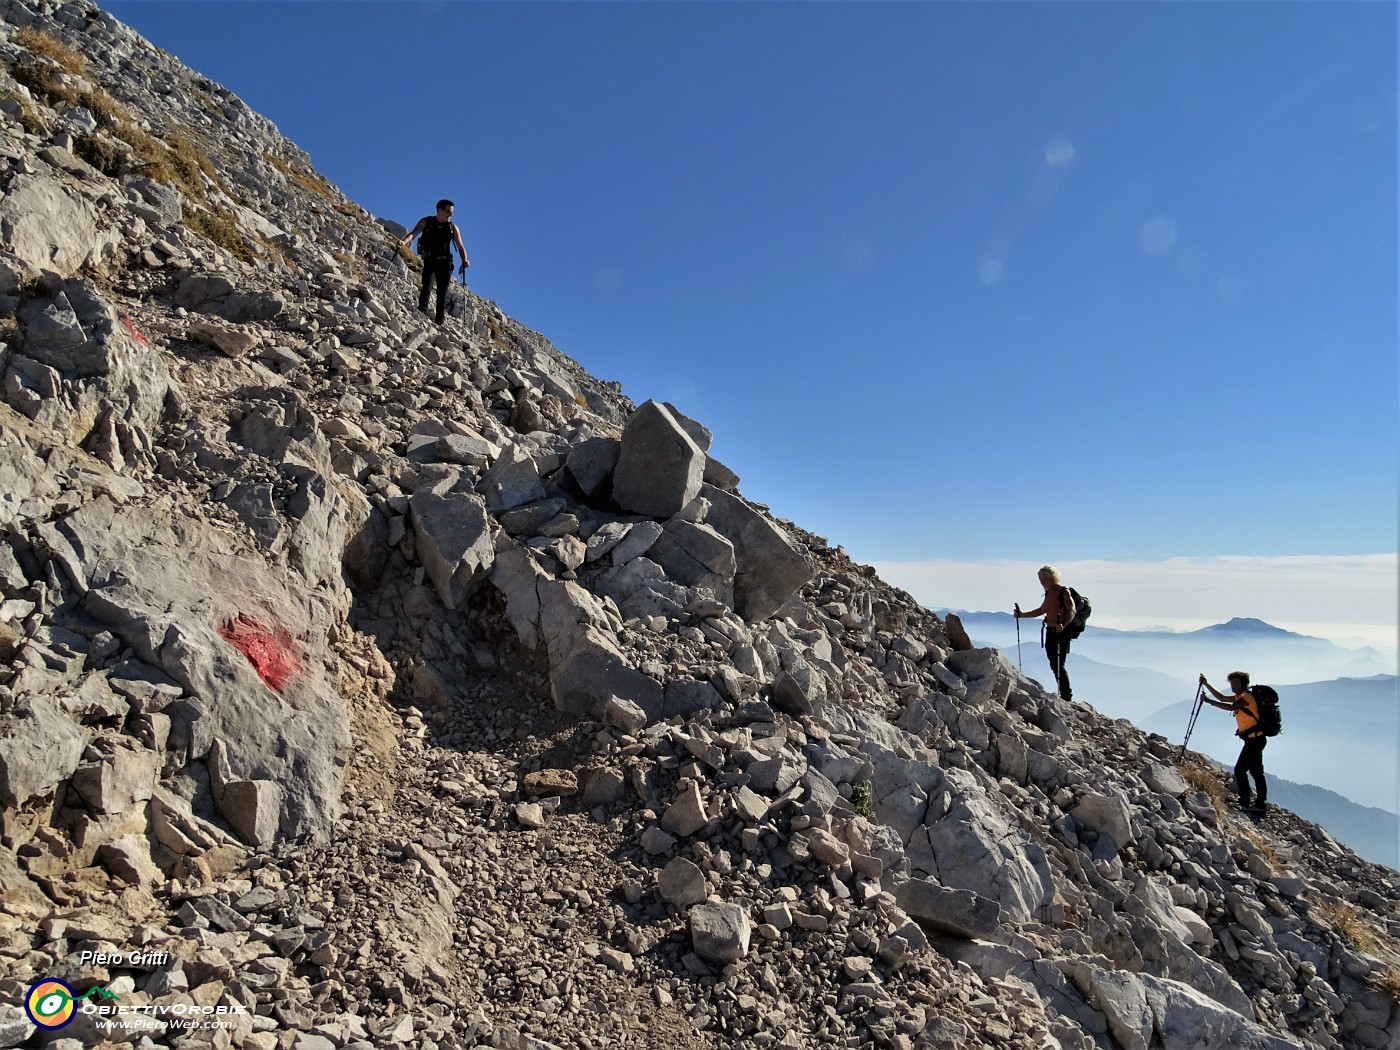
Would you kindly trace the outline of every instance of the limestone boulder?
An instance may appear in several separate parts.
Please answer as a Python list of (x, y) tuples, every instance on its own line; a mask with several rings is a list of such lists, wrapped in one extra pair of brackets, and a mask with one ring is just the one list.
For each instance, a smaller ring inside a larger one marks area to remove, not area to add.
[(1153, 791), (1179, 798), (1190, 790), (1188, 783), (1177, 769), (1148, 759), (1144, 764), (1141, 774), (1143, 780)]
[(117, 231), (103, 229), (95, 207), (56, 178), (35, 174), (19, 174), (12, 180), (8, 191), (0, 202), (0, 234), (5, 244), (24, 265), (34, 272), (49, 270), (65, 276), (74, 273), (87, 262), (101, 262), (119, 243)]
[(10, 353), (4, 379), (4, 399), (35, 422), (61, 432), (72, 444), (83, 444), (103, 420), (122, 426), (130, 453), (135, 430), (152, 431), (162, 419), (174, 383), (162, 357), (136, 341), (113, 307), (90, 281), (79, 279), (60, 281), (48, 274), (40, 283), (40, 294), (27, 301), (20, 311), (21, 336), (17, 349)]
[(495, 559), (494, 541), (485, 500), (473, 493), (449, 492), (445, 494), (430, 488), (417, 490), (410, 499), (410, 515), (415, 533), (417, 553), (440, 599), (448, 609), (457, 609), (463, 605), (476, 582), (489, 571)]
[(337, 693), (328, 642), (332, 610), (294, 577), (273, 570), (260, 555), (229, 549), (228, 534), (171, 510), (168, 517), (148, 516), (101, 497), (60, 520), (59, 529), (74, 549), (86, 591), (80, 610), (131, 647), (139, 659), (163, 672), (183, 690), (185, 697), (164, 708), (171, 721), (167, 748), (178, 765), (207, 760), (216, 740), (225, 743), (224, 781), (273, 781), (281, 790), (277, 837), (326, 836), (340, 809), (340, 788), (351, 736), (343, 699)]
[(32, 799), (47, 796), (79, 766), (88, 738), (88, 732), (65, 713), (54, 695), (37, 694), (21, 697), (12, 711), (0, 717), (0, 801), (8, 807), (16, 807)]
[(663, 899), (676, 907), (685, 908), (705, 900), (709, 892), (709, 885), (701, 869), (691, 861), (682, 857), (676, 857), (671, 860), (661, 872), (658, 889)]
[(1271, 1032), (1241, 1014), (1222, 1005), (1202, 992), (1183, 983), (1143, 973), (1135, 975), (1144, 990), (1159, 1045), (1170, 1047), (1229, 1047), (1244, 1050), (1287, 1050), (1298, 1047), (1297, 1041)]
[(657, 518), (668, 518), (678, 513), (699, 494), (703, 481), (705, 454), (667, 406), (648, 400), (633, 413), (623, 431), (617, 464), (613, 472), (613, 497), (624, 510)]
[(1000, 928), (1001, 908), (996, 902), (970, 890), (949, 888), (924, 878), (914, 878), (901, 883), (895, 891), (895, 898), (901, 909), (927, 927), (942, 933), (964, 938), (994, 938)]
[(86, 763), (78, 767), (72, 775), (71, 784), (88, 808), (94, 812), (108, 814), (121, 812), (136, 802), (151, 799), (160, 770), (161, 756), (156, 752), (135, 746), (129, 741), (121, 740), (112, 749), (112, 753), (101, 761)]
[(912, 868), (945, 886), (972, 890), (997, 902), (1008, 921), (1028, 921), (1038, 917), (1053, 895), (1052, 876), (1044, 849), (1028, 837), (1009, 816), (997, 808), (971, 772), (950, 768), (943, 773), (946, 781), (934, 804), (928, 806), (924, 825), (909, 837), (906, 846)]
[(584, 627), (560, 637), (549, 653), (550, 683), (555, 706), (561, 711), (590, 718), (598, 718), (612, 696), (631, 701), (647, 712), (661, 709), (663, 694), (661, 683), (635, 668), (623, 654), (614, 638), (594, 627)]
[(516, 443), (506, 447), (482, 478), (477, 488), (491, 512), (496, 514), (545, 499), (547, 495), (541, 474), (541, 464), (524, 444)]
[(726, 965), (747, 956), (751, 933), (751, 926), (748, 913), (737, 904), (721, 903), (706, 903), (693, 906), (689, 913), (690, 930), (696, 953), (708, 961)]
[(728, 540), (734, 547), (736, 560), (735, 611), (747, 621), (761, 621), (771, 616), (812, 578), (813, 568), (810, 558), (784, 531), (757, 511), (741, 497), (710, 485), (701, 487), (700, 494), (712, 504), (705, 517), (705, 524)]
[(730, 541), (708, 526), (680, 519), (671, 519), (649, 549), (648, 556), (663, 568), (668, 579), (709, 593), (725, 605), (732, 605), (736, 562), (734, 547)]
[(619, 441), (611, 438), (595, 437), (585, 440), (571, 448), (566, 461), (568, 472), (586, 497), (599, 497), (609, 491), (611, 477), (619, 459), (621, 448)]
[(1105, 854), (1114, 852), (1132, 843), (1131, 819), (1126, 801), (1116, 794), (1092, 792), (1083, 796), (1069, 812), (1081, 825), (1095, 831), (1102, 840), (1105, 836), (1113, 841), (1112, 850), (1104, 849)]
[(1086, 999), (1095, 1004), (1104, 1016), (1117, 1045), (1126, 1050), (1146, 1050), (1153, 1045), (1154, 1017), (1148, 1002), (1146, 989), (1133, 973), (1120, 970), (1108, 970), (1076, 960), (1072, 960), (1063, 965), (1063, 969)]

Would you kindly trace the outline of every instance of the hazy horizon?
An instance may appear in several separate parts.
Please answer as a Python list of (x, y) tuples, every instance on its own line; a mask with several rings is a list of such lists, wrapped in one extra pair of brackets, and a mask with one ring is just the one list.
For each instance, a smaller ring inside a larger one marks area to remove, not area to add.
[[(1070, 561), (1058, 563), (1065, 581), (1089, 597), (1094, 604), (1093, 626), (1140, 631), (1156, 626), (1187, 632), (1238, 618), (1257, 619), (1294, 633), (1323, 638), (1343, 648), (1371, 647), (1393, 662), (1400, 658), (1400, 629), (1397, 625), (1400, 558), (1392, 554), (1339, 557), (1260, 557), (1180, 558), (1136, 562)], [(1022, 561), (963, 562), (932, 560), (917, 562), (874, 562), (883, 579), (905, 589), (926, 607), (1008, 613), (1017, 601), (1025, 610), (1037, 606), (1041, 596), (1036, 574), (1040, 564)]]

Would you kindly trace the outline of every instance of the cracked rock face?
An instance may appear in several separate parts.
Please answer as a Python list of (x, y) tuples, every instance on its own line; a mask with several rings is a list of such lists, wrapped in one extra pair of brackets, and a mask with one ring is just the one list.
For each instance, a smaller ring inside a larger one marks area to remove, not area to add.
[[(486, 300), (465, 293), (442, 328), (415, 312), (416, 274), (391, 241), (403, 229), (348, 202), (269, 121), (84, 1), (0, 3), (0, 618), (0, 1046), (38, 1039), (19, 1003), (41, 976), (108, 990), (140, 1009), (222, 1007), (232, 1024), (212, 1045), (268, 1050), (316, 1047), (1069, 1047), (1397, 1047), (1400, 1013), (1385, 981), (1400, 960), (1396, 874), (1366, 864), (1283, 810), (1255, 826), (1217, 802), (1219, 771), (1082, 703), (1068, 704), (799, 525), (773, 518), (709, 452), (711, 433), (673, 404), (634, 403)], [(138, 150), (196, 149), (208, 164), (198, 179), (157, 182)], [(163, 1023), (112, 1047), (209, 1045)], [(51, 1045), (96, 1045), (100, 1035), (86, 1014)]]

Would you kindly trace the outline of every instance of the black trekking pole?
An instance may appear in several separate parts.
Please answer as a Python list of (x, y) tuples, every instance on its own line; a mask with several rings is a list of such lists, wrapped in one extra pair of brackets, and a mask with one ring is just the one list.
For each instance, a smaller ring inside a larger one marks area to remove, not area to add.
[(1200, 711), (1203, 705), (1203, 698), (1204, 684), (1198, 684), (1198, 688), (1184, 741), (1178, 757), (1178, 762), (1183, 758), (1191, 735)]
[(1018, 665), (1018, 671), (1022, 671), (1021, 652), (1021, 643), (1019, 623), (1020, 617), (1019, 603), (1014, 604), (1017, 645)]

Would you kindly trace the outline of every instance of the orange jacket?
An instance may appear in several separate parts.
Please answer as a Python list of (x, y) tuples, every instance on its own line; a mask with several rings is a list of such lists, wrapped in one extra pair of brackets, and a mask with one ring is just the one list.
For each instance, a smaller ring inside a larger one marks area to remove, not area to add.
[(1244, 737), (1259, 724), (1259, 715), (1257, 702), (1250, 691), (1245, 691), (1234, 698), (1233, 709), (1237, 724), (1237, 735)]

